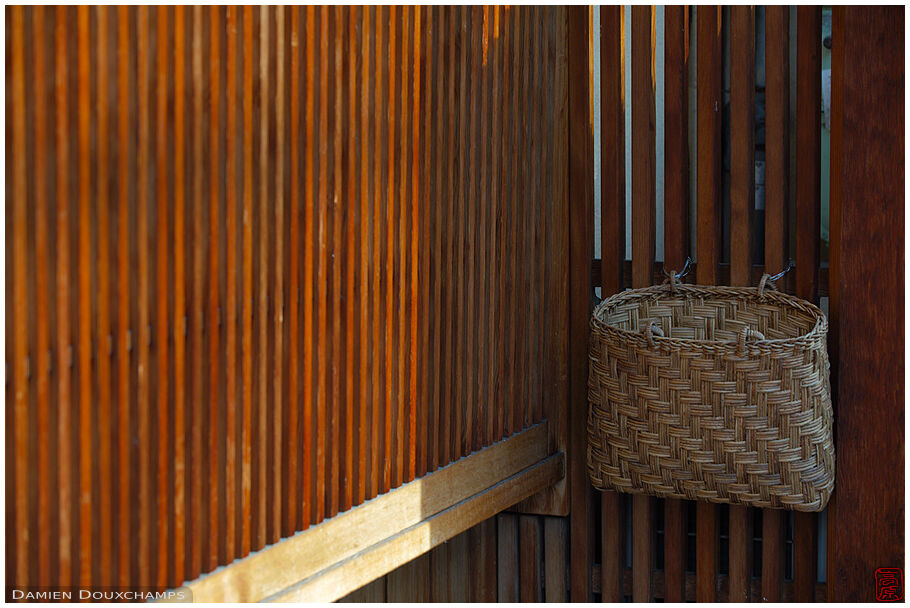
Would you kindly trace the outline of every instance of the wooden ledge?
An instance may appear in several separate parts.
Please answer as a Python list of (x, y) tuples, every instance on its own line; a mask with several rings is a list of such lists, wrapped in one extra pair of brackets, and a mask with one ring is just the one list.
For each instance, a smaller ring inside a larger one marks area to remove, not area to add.
[(266, 600), (291, 601), (333, 601), (381, 576), (485, 519), (552, 484), (565, 476), (562, 454), (548, 454), (547, 422), (542, 422), (419, 479), (409, 483), (244, 558), (223, 566), (184, 585), (196, 602), (241, 602)]

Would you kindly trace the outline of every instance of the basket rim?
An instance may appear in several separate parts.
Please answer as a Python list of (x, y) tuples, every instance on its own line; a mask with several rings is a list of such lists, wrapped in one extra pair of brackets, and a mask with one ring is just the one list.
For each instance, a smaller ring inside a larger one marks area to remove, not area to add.
[[(815, 317), (816, 322), (811, 330), (799, 336), (786, 338), (750, 340), (745, 344), (747, 349), (769, 350), (795, 346), (806, 346), (818, 340), (824, 340), (827, 333), (827, 318), (819, 307), (799, 297), (775, 290), (767, 290), (759, 297), (758, 287), (716, 286), (676, 283), (675, 292), (684, 294), (714, 296), (720, 299), (736, 299), (751, 298), (758, 302), (766, 302), (770, 300), (810, 314)], [(648, 298), (675, 295), (668, 282), (643, 288), (629, 289), (612, 295), (600, 302), (592, 311), (590, 324), (593, 329), (625, 339), (647, 342), (644, 332), (620, 328), (607, 323), (602, 317), (605, 310), (625, 301), (642, 300)], [(710, 340), (667, 337), (652, 335), (654, 346), (717, 350), (737, 349), (739, 344), (736, 340)]]

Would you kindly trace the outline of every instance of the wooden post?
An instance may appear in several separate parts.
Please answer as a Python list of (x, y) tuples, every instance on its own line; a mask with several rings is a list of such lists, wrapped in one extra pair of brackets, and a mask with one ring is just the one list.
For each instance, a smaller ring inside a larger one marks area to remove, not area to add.
[(876, 596), (876, 569), (904, 566), (904, 358), (904, 264), (903, 260), (904, 238), (904, 9), (872, 7), (838, 7), (834, 9), (832, 87), (831, 291), (830, 314), (834, 358), (837, 465), (835, 497), (828, 514), (829, 541), (827, 587), (829, 601), (873, 601)]

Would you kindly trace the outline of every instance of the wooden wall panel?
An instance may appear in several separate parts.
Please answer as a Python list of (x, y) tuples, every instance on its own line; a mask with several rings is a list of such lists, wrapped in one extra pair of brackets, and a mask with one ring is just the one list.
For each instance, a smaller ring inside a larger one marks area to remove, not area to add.
[[(556, 8), (96, 7), (7, 9), (7, 104), (11, 146), (26, 153), (8, 155), (8, 345), (10, 423), (7, 427), (10, 531), (9, 576), (13, 584), (173, 587), (460, 458), (564, 410), (567, 392), (568, 278), (566, 11)], [(481, 533), (483, 562), (496, 555), (496, 535), (488, 523)], [(538, 509), (566, 510), (557, 491), (538, 502)], [(564, 421), (553, 424), (552, 449), (564, 447)]]

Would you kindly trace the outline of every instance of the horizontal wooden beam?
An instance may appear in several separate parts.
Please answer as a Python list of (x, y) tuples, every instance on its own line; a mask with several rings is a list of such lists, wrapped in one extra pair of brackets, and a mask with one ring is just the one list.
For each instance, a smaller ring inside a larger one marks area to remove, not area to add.
[[(655, 599), (665, 599), (665, 579), (663, 570), (653, 570), (651, 574), (651, 583)], [(718, 602), (729, 602), (729, 575), (722, 574), (717, 576), (716, 583), (716, 598)], [(695, 573), (688, 571), (685, 575), (685, 594), (684, 601), (696, 602), (696, 590)], [(632, 596), (632, 568), (624, 568), (622, 575), (622, 595)], [(783, 583), (780, 601), (785, 602), (794, 601), (794, 584), (791, 579)], [(600, 574), (601, 564), (594, 564), (592, 577), (593, 593), (600, 593), (601, 578)], [(751, 577), (750, 582), (751, 598), (761, 598), (761, 577)], [(827, 583), (816, 583), (815, 602), (825, 602)]]
[(429, 518), (295, 585), (289, 589), (270, 597), (266, 601), (297, 602), (332, 602), (421, 555), (436, 546), (496, 514), (517, 501), (526, 498), (563, 478), (565, 469), (564, 454), (560, 452)]
[[(313, 577), (405, 531), (492, 489), (502, 482), (523, 473), (527, 478), (529, 468), (549, 457), (547, 425), (544, 421), (453, 463), (420, 479), (413, 481), (324, 522), (185, 584), (196, 602), (245, 602), (265, 599)], [(497, 503), (502, 510), (557, 480), (546, 474), (547, 484), (530, 486), (542, 474), (538, 472), (526, 487), (516, 488), (507, 493), (498, 490), (496, 496), (502, 498)], [(440, 525), (433, 530), (432, 538), (441, 538), (437, 544), (456, 534), (462, 530), (447, 530)]]
[[(826, 262), (819, 267), (818, 278), (818, 296), (828, 296), (828, 266)], [(795, 286), (795, 274), (791, 271), (777, 284), (780, 289), (789, 293), (793, 293)], [(718, 271), (718, 285), (729, 285), (730, 267), (729, 263), (720, 263)], [(652, 274), (652, 284), (662, 283), (666, 278), (663, 274), (664, 266), (662, 262), (654, 262)], [(592, 284), (596, 286), (601, 285), (601, 259), (592, 259)], [(764, 265), (753, 265), (751, 269), (751, 285), (757, 286), (764, 272)], [(631, 262), (627, 259), (623, 265), (623, 285), (627, 287), (631, 286)], [(690, 279), (684, 281), (693, 283), (697, 264), (692, 262), (689, 274)], [(773, 274), (778, 273), (782, 268), (772, 269)]]

